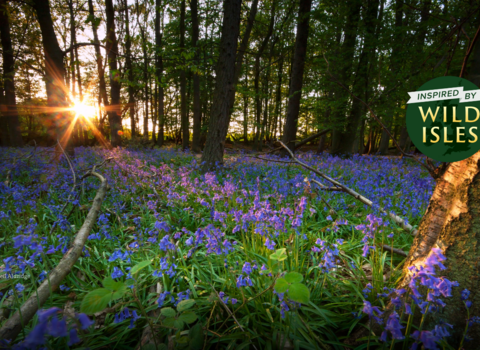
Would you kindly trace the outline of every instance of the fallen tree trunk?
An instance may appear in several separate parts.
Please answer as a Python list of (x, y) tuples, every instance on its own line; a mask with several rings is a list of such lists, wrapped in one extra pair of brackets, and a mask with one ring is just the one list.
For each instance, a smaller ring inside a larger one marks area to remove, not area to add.
[(82, 226), (75, 237), (72, 246), (35, 292), (28, 299), (13, 316), (9, 318), (0, 330), (0, 339), (4, 339), (14, 341), (21, 330), (33, 317), (37, 311), (46, 301), (52, 292), (57, 289), (62, 281), (68, 274), (80, 256), (86, 241), (95, 223), (107, 190), (107, 182), (105, 178), (94, 171), (90, 171), (86, 176), (96, 176), (101, 182), (100, 186), (95, 197), (91, 208)]

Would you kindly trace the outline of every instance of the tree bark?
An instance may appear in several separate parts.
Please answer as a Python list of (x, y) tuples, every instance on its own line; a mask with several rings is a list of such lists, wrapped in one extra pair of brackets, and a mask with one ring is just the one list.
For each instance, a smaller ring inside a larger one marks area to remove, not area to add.
[[(477, 244), (480, 239), (480, 177), (480, 151), (466, 160), (449, 164), (443, 176), (437, 180), (437, 184), (424, 217), (419, 226), (418, 234), (413, 243), (406, 261), (404, 271), (404, 278), (400, 285), (407, 285), (411, 277), (411, 273), (408, 267), (415, 265), (423, 265), (432, 248), (440, 248), (447, 259), (445, 263), (447, 269), (440, 274), (450, 280), (459, 282), (461, 288), (453, 288), (453, 297), (444, 299), (447, 305), (444, 309), (442, 316), (448, 323), (453, 325), (453, 336), (448, 338), (450, 345), (459, 344), (459, 339), (466, 323), (466, 309), (460, 298), (460, 291), (466, 288), (472, 292), (470, 299), (473, 303), (469, 311), (471, 315), (478, 315), (480, 311), (480, 252)], [(477, 327), (472, 327), (468, 334), (474, 339), (465, 343), (465, 349), (477, 349), (480, 338), (480, 332)], [(432, 315), (425, 329), (436, 321), (438, 316)]]
[(292, 65), (287, 112), (282, 141), (289, 149), (294, 150), (296, 136), (297, 132), (299, 111), (300, 107), (301, 93), (303, 82), (303, 77), (306, 54), (309, 29), (309, 20), (312, 0), (300, 0), (295, 48)]
[(202, 170), (207, 171), (215, 167), (216, 163), (219, 165), (223, 163), (223, 155), (226, 137), (230, 120), (230, 103), (229, 98), (235, 90), (235, 65), (237, 42), (239, 30), (241, 7), (241, 0), (224, 0), (224, 15), (222, 29), (222, 35), (220, 43), (220, 50), (216, 72), (216, 83), (207, 139), (204, 151), (202, 157)]
[(11, 38), (7, 4), (6, 0), (0, 0), (0, 35), (3, 52), (3, 75), (5, 110), (1, 113), (8, 126), (8, 132), (10, 139), (10, 146), (19, 147), (23, 146), (23, 142), (16, 103), (15, 82), (15, 63)]
[[(355, 95), (363, 99), (367, 94), (368, 83), (369, 79), (368, 70), (369, 65), (372, 61), (372, 57), (376, 47), (376, 38), (375, 33), (377, 16), (379, 4), (379, 0), (370, 0), (367, 7), (364, 22), (366, 29), (364, 43), (357, 67), (355, 79), (353, 86), (353, 91)], [(365, 110), (364, 107), (358, 99), (353, 99), (351, 110), (344, 130), (341, 134), (340, 141), (336, 146), (335, 153), (341, 153), (348, 154), (354, 152), (353, 148), (360, 120)]]
[(67, 107), (65, 79), (65, 71), (63, 59), (64, 55), (58, 43), (57, 38), (55, 33), (48, 0), (34, 0), (33, 4), (41, 30), (45, 61), (45, 77), (47, 100), (47, 104), (52, 110), (48, 118), (45, 122), (50, 136), (54, 142), (58, 139), (65, 150), (69, 153), (74, 153), (71, 148), (70, 135), (66, 134), (68, 127), (72, 120), (70, 114), (60, 110)]
[(198, 0), (191, 0), (190, 6), (191, 10), (192, 22), (192, 46), (194, 50), (194, 62), (196, 66), (196, 70), (193, 73), (193, 125), (192, 148), (193, 152), (199, 153), (201, 149), (200, 144), (201, 120), (200, 81), (200, 77), (197, 71), (199, 68), (200, 63), (200, 59), (199, 48), (197, 47), (197, 43), (199, 39), (199, 30), (198, 7)]
[[(88, 0), (89, 16), (89, 20), (91, 21), (94, 40), (93, 41), (95, 50), (99, 80), (99, 109), (102, 102), (103, 102), (105, 108), (108, 108), (109, 104), (106, 87), (105, 77), (105, 73), (103, 65), (103, 58), (100, 49), (98, 35), (97, 31), (98, 25), (95, 15), (93, 4), (93, 0)], [(103, 132), (103, 118), (101, 114), (101, 108), (99, 111), (99, 127), (101, 132)]]
[[(155, 60), (156, 69), (155, 69), (158, 86), (158, 129), (157, 142), (158, 146), (162, 147), (164, 140), (164, 99), (163, 76), (163, 64), (162, 41), (162, 37), (163, 33), (160, 32), (160, 9), (162, 6), (162, 0), (156, 0), (155, 29), (155, 45), (156, 49)], [(163, 11), (162, 14), (163, 17)]]
[[(331, 69), (336, 73), (338, 80), (347, 86), (351, 84), (353, 74), (351, 74), (355, 57), (355, 50), (357, 34), (359, 25), (360, 11), (363, 2), (359, 0), (353, 0), (349, 5), (344, 32), (344, 41), (334, 67)], [(335, 84), (333, 88), (333, 97), (337, 103), (340, 102), (339, 106), (335, 110), (332, 114), (332, 120), (340, 125), (332, 131), (332, 141), (330, 149), (330, 153), (335, 154), (339, 153), (342, 140), (343, 128), (346, 122), (345, 117), (347, 113), (347, 108), (350, 97), (349, 92)]]
[(185, 60), (183, 54), (185, 51), (185, 17), (186, 7), (185, 0), (181, 0), (180, 23), (180, 44), (181, 64), (182, 66), (180, 70), (180, 86), (181, 108), (181, 117), (182, 139), (182, 149), (185, 150), (189, 147), (189, 121), (187, 111), (187, 99), (186, 92), (187, 88), (186, 77), (186, 65)]
[[(260, 60), (267, 46), (273, 32), (274, 25), (275, 21), (275, 8), (276, 2), (274, 1), (271, 6), (270, 23), (269, 21), (268, 31), (265, 36), (255, 57), (254, 74), (255, 100), (255, 107), (256, 117), (255, 130), (256, 128), (254, 143), (254, 150), (261, 150), (261, 131), (262, 127), (261, 123), (262, 105), (262, 98), (260, 90)], [(271, 59), (271, 52), (270, 57)]]
[(106, 10), (106, 22), (107, 32), (106, 49), (110, 73), (111, 101), (108, 112), (110, 128), (111, 143), (113, 147), (121, 146), (121, 142), (120, 131), (122, 131), (121, 109), (120, 100), (120, 92), (121, 88), (120, 81), (120, 75), (117, 66), (117, 59), (118, 47), (115, 30), (114, 15), (114, 9), (112, 0), (105, 0)]
[(129, 12), (128, 1), (124, 0), (123, 3), (125, 14), (125, 67), (127, 71), (128, 81), (128, 103), (130, 119), (131, 129), (131, 138), (135, 137), (136, 133), (135, 109), (134, 92), (134, 78), (132, 62), (131, 51), (131, 38), (130, 31)]

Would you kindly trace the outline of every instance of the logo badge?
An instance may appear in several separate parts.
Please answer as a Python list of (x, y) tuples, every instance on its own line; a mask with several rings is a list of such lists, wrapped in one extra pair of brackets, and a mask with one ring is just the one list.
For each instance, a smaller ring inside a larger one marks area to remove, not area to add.
[(463, 78), (449, 76), (436, 78), (424, 84), (416, 92), (409, 92), (410, 98), (407, 103), (406, 120), (408, 134), (418, 150), (427, 156), (435, 160), (445, 162), (455, 162), (468, 158), (480, 150), (480, 91), (476, 85)]

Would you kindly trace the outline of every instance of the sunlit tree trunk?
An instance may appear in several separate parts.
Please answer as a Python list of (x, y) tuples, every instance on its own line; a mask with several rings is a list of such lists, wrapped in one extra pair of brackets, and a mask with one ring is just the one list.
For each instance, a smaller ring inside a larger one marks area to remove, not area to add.
[[(447, 259), (446, 264), (447, 270), (441, 271), (441, 275), (446, 277), (450, 280), (459, 282), (460, 288), (453, 288), (453, 297), (444, 299), (447, 305), (441, 315), (437, 315), (454, 326), (453, 330), (454, 336), (448, 340), (451, 345), (458, 344), (463, 330), (466, 324), (466, 309), (460, 298), (460, 291), (466, 288), (472, 292), (470, 299), (473, 303), (470, 312), (471, 316), (480, 314), (480, 249), (478, 245), (480, 237), (480, 151), (473, 156), (462, 161), (449, 164), (444, 174), (438, 180), (427, 210), (419, 226), (419, 232), (412, 245), (406, 261), (404, 271), (405, 277), (400, 286), (406, 285), (410, 279), (411, 273), (407, 268), (414, 265), (422, 265), (432, 248), (440, 248)], [(469, 334), (475, 340), (465, 343), (465, 348), (476, 349), (480, 340), (480, 333), (477, 326)], [(424, 329), (438, 321), (437, 316), (432, 315)]]
[(10, 139), (10, 145), (18, 147), (23, 146), (23, 140), (22, 138), (16, 102), (15, 85), (15, 62), (10, 32), (10, 28), (8, 14), (8, 10), (6, 0), (0, 0), (0, 35), (3, 52), (3, 72), (4, 98), (6, 108), (2, 111), (2, 117), (8, 126), (8, 132)]
[(60, 110), (67, 107), (65, 79), (65, 71), (63, 59), (64, 54), (59, 45), (55, 33), (48, 0), (33, 0), (33, 6), (35, 10), (42, 34), (42, 40), (45, 58), (45, 75), (44, 79), (46, 84), (47, 104), (52, 110), (48, 118), (44, 121), (50, 135), (54, 141), (59, 140), (65, 149), (70, 152), (70, 135), (67, 134), (68, 127), (72, 120), (69, 114)]

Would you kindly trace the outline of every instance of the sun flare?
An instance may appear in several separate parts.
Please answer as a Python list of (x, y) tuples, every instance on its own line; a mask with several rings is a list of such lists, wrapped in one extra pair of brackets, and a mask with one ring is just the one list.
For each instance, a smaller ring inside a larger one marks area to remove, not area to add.
[(96, 112), (95, 107), (91, 105), (86, 104), (83, 102), (79, 101), (75, 101), (73, 106), (72, 109), (76, 115), (79, 115), (88, 118), (92, 118), (95, 116)]

